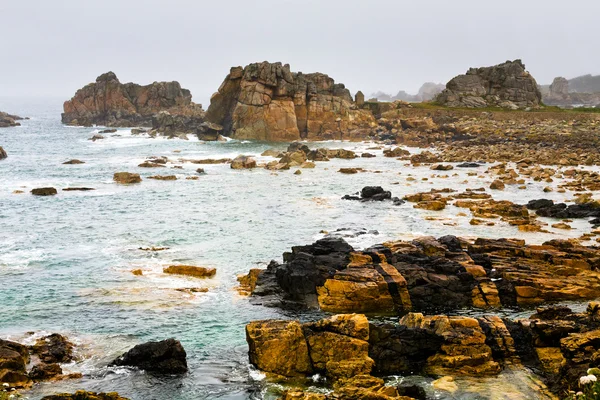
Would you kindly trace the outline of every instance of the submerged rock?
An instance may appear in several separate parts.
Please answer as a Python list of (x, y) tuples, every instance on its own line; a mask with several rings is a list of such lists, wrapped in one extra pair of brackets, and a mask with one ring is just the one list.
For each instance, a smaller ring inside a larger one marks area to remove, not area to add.
[(118, 173), (114, 173), (113, 180), (118, 183), (121, 184), (129, 184), (140, 183), (142, 180), (139, 174), (126, 172), (116, 172)]
[(116, 392), (102, 393), (90, 392), (82, 390), (72, 394), (64, 393), (46, 396), (40, 400), (129, 400), (129, 399), (122, 397)]
[(129, 366), (152, 372), (167, 374), (179, 374), (187, 372), (188, 368), (186, 358), (186, 353), (180, 342), (172, 338), (157, 342), (148, 342), (143, 344), (137, 345), (111, 363), (114, 366)]
[(57, 194), (57, 190), (55, 188), (51, 187), (46, 187), (44, 188), (35, 188), (31, 190), (31, 194), (37, 196), (50, 196), (55, 195)]

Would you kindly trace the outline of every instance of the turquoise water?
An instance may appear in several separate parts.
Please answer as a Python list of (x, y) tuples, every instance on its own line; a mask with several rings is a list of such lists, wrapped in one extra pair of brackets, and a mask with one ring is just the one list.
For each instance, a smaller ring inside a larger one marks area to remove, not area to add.
[[(307, 244), (323, 236), (320, 232), (342, 228), (378, 231), (348, 239), (352, 245), (363, 247), (386, 240), (423, 235), (516, 236), (535, 242), (567, 235), (574, 237), (590, 229), (586, 221), (572, 223), (578, 230), (548, 234), (519, 234), (516, 228), (500, 224), (494, 228), (468, 225), (469, 218), (456, 215), (466, 210), (452, 207), (441, 213), (413, 209), (411, 203), (395, 208), (390, 203), (368, 204), (340, 200), (367, 185), (382, 185), (398, 196), (439, 187), (463, 188), (488, 186), (493, 177), (468, 177), (466, 170), (449, 171), (450, 178), (430, 178), (433, 173), (427, 167), (411, 168), (396, 160), (382, 157), (382, 150), (370, 150), (377, 158), (332, 161), (294, 175), (293, 170), (274, 173), (261, 168), (250, 171), (231, 170), (228, 165), (198, 165), (176, 161), (181, 158), (192, 159), (234, 157), (239, 154), (257, 155), (274, 146), (284, 149), (287, 145), (236, 141), (214, 143), (133, 136), (127, 128), (106, 136), (105, 141), (87, 141), (98, 129), (65, 127), (60, 124), (61, 101), (53, 100), (0, 99), (0, 110), (33, 118), (16, 128), (0, 129), (0, 143), (10, 156), (0, 164), (0, 337), (29, 342), (49, 331), (63, 333), (78, 344), (78, 361), (64, 367), (67, 372), (84, 372), (84, 379), (41, 384), (25, 395), (34, 400), (46, 394), (82, 388), (99, 391), (116, 391), (132, 399), (241, 399), (266, 397), (259, 375), (248, 366), (244, 326), (250, 320), (272, 318), (307, 318), (249, 304), (235, 293), (236, 275), (266, 264), (294, 245)], [(189, 373), (181, 378), (158, 378), (139, 372), (106, 368), (107, 363), (137, 343), (170, 337), (179, 338), (188, 353)], [(162, 275), (163, 266), (181, 263), (213, 267), (219, 271), (214, 279), (204, 280)], [(545, 183), (531, 183), (527, 192), (508, 189), (494, 197), (520, 202), (542, 197), (562, 199), (567, 195), (542, 193)], [(126, 187), (111, 181), (114, 171), (140, 172), (143, 183)], [(148, 156), (166, 156), (173, 161), (167, 168), (150, 169), (136, 167)], [(36, 197), (28, 193), (34, 187), (55, 186), (60, 192), (54, 197)], [(374, 145), (332, 142), (309, 145), (362, 150)], [(337, 169), (348, 166), (362, 167), (369, 171), (353, 175), (339, 174)], [(178, 181), (157, 181), (144, 178), (157, 174), (177, 174)], [(96, 191), (63, 193), (62, 187), (90, 186)], [(207, 287), (208, 293), (188, 294), (176, 288)], [(138, 247), (170, 247), (165, 252), (138, 251)], [(207, 171), (196, 180), (186, 180), (200, 166)], [(87, 162), (80, 165), (61, 165), (73, 157)], [(143, 277), (133, 276), (131, 269), (142, 268)], [(412, 182), (406, 179), (410, 173), (418, 179)], [(438, 220), (424, 220), (431, 215)], [(260, 162), (273, 160), (259, 157)]]

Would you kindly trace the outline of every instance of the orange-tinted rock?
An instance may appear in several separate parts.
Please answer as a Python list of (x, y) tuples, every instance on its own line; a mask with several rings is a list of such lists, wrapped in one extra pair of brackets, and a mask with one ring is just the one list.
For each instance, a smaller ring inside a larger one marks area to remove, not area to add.
[(200, 267), (188, 265), (173, 265), (163, 269), (163, 272), (169, 274), (185, 275), (194, 277), (203, 278), (209, 278), (213, 277), (216, 273), (216, 269), (212, 268)]
[(123, 184), (129, 184), (140, 183), (142, 180), (139, 174), (126, 172), (116, 172), (118, 173), (114, 173), (113, 180), (118, 183)]

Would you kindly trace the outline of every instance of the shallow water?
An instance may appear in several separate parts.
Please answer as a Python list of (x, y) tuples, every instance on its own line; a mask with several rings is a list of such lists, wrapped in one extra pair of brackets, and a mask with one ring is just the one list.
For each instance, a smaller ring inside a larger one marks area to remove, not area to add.
[[(355, 247), (365, 247), (382, 241), (425, 235), (445, 235), (524, 238), (535, 244), (553, 238), (575, 237), (591, 229), (586, 220), (574, 221), (574, 231), (552, 230), (552, 234), (522, 233), (502, 222), (493, 227), (469, 225), (469, 217), (456, 215), (467, 210), (449, 206), (444, 212), (417, 210), (409, 203), (396, 207), (389, 203), (369, 204), (341, 200), (342, 195), (354, 193), (367, 185), (381, 185), (397, 196), (443, 187), (458, 189), (488, 187), (493, 177), (467, 177), (468, 169), (436, 173), (426, 167), (410, 168), (400, 161), (382, 157), (382, 150), (370, 150), (377, 158), (332, 161), (294, 175), (294, 169), (275, 173), (262, 169), (238, 172), (227, 165), (199, 165), (177, 162), (179, 158), (193, 159), (234, 157), (239, 154), (258, 155), (271, 146), (285, 149), (286, 145), (250, 142), (204, 143), (198, 141), (134, 136), (125, 128), (97, 142), (87, 141), (98, 129), (65, 127), (60, 124), (61, 102), (53, 100), (0, 100), (0, 110), (33, 118), (16, 128), (0, 129), (0, 143), (10, 156), (0, 164), (0, 337), (24, 341), (35, 339), (26, 333), (60, 332), (77, 342), (79, 359), (64, 370), (84, 372), (84, 379), (38, 385), (25, 395), (34, 400), (46, 394), (82, 388), (99, 391), (116, 391), (132, 399), (243, 399), (268, 397), (257, 373), (248, 366), (244, 327), (249, 320), (304, 317), (250, 304), (235, 293), (236, 275), (278, 258), (292, 246), (310, 243), (324, 235), (319, 232), (340, 229), (376, 231), (347, 239)], [(139, 372), (106, 368), (108, 362), (137, 343), (170, 337), (180, 339), (187, 351), (190, 373), (180, 378), (158, 378)], [(541, 192), (546, 183), (530, 182), (527, 192), (508, 186), (505, 191), (494, 193), (494, 198), (523, 203), (531, 199), (544, 197), (562, 201), (572, 195)], [(163, 266), (178, 263), (216, 267), (218, 272), (214, 279), (204, 280), (162, 275)], [(123, 186), (113, 183), (112, 174), (119, 171), (139, 172), (144, 180), (140, 185)], [(147, 156), (164, 156), (176, 162), (164, 168), (137, 168)], [(374, 144), (329, 142), (308, 145), (363, 150)], [(60, 191), (56, 197), (35, 197), (28, 193), (33, 187), (54, 186)], [(339, 167), (362, 167), (370, 171), (349, 176), (337, 172)], [(156, 181), (143, 178), (157, 174), (177, 174), (178, 181)], [(94, 187), (95, 192), (64, 192), (59, 189), (77, 186)], [(176, 288), (208, 287), (208, 293), (186, 294)], [(169, 246), (165, 252), (138, 251), (138, 247)], [(185, 180), (185, 176), (195, 176), (199, 166), (207, 172), (197, 180)], [(80, 165), (61, 165), (73, 157), (87, 162)], [(131, 269), (142, 268), (144, 277), (133, 276)], [(415, 182), (406, 181), (409, 174), (417, 178)], [(451, 175), (445, 180), (431, 175)], [(273, 160), (258, 156), (259, 162)], [(170, 169), (175, 163), (184, 169)], [(438, 220), (424, 220), (427, 215)]]

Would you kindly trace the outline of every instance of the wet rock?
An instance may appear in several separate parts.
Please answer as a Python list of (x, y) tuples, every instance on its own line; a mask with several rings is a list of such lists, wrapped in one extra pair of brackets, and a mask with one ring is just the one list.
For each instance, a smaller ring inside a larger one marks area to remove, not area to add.
[(31, 381), (27, 374), (26, 367), (30, 358), (28, 348), (18, 343), (0, 339), (0, 382), (8, 384), (8, 388), (23, 388), (31, 386)]
[(144, 162), (138, 165), (138, 167), (145, 168), (159, 168), (164, 167), (166, 166), (161, 163), (160, 163), (149, 161), (144, 161)]
[(201, 278), (209, 278), (213, 277), (216, 273), (216, 269), (212, 268), (200, 267), (188, 265), (172, 265), (163, 269), (163, 273), (191, 276)]
[(69, 188), (64, 188), (61, 190), (66, 191), (91, 191), (95, 190), (95, 188), (83, 187), (67, 187)]
[(44, 188), (36, 188), (31, 190), (31, 194), (37, 196), (50, 196), (55, 195), (57, 194), (57, 190), (55, 188), (51, 187), (46, 187)]
[(161, 180), (166, 181), (170, 181), (177, 180), (177, 177), (174, 175), (156, 175), (148, 177), (148, 179)]
[(66, 363), (73, 360), (73, 351), (74, 345), (64, 336), (55, 333), (37, 340), (35, 344), (31, 348), (31, 352), (39, 357), (41, 361), (48, 364), (57, 363)]
[(400, 147), (396, 147), (392, 149), (384, 149), (383, 153), (385, 157), (391, 157), (395, 158), (402, 157), (410, 156), (410, 152)]
[(455, 168), (451, 165), (438, 164), (434, 164), (429, 168), (432, 170), (441, 171), (445, 171), (454, 169)]
[(8, 157), (8, 156), (5, 150), (0, 146), (0, 160), (5, 159)]
[(97, 134), (93, 135), (91, 138), (87, 139), (90, 140), (94, 142), (98, 140), (102, 140), (106, 138), (105, 137), (101, 135)]
[(142, 180), (139, 174), (126, 172), (116, 172), (118, 173), (114, 173), (113, 180), (114, 181), (120, 184), (129, 184), (140, 183)]
[(505, 186), (505, 184), (500, 180), (495, 180), (491, 183), (490, 188), (490, 189), (497, 190), (504, 190)]
[(358, 173), (361, 169), (359, 168), (341, 168), (337, 171), (344, 174), (354, 174)]
[(179, 374), (187, 372), (188, 368), (186, 358), (186, 353), (180, 342), (172, 338), (157, 342), (149, 342), (137, 345), (111, 363), (114, 366), (125, 366), (136, 367), (146, 371), (164, 374)]
[(72, 159), (68, 161), (61, 163), (64, 165), (72, 165), (78, 164), (82, 164), (86, 163), (82, 161), (77, 159)]
[(231, 168), (234, 169), (251, 169), (256, 167), (256, 160), (252, 157), (242, 155), (238, 155), (235, 159), (231, 161)]
[(371, 153), (365, 153), (367, 152), (361, 154), (362, 159), (363, 158), (373, 158), (377, 157), (375, 155)]
[(129, 400), (129, 399), (122, 397), (116, 392), (104, 393), (100, 393), (84, 391), (78, 391), (72, 394), (64, 393), (46, 396), (40, 400)]
[(97, 133), (101, 134), (112, 133), (116, 133), (117, 131), (117, 129), (104, 129), (106, 130), (102, 130)]
[(30, 378), (35, 381), (40, 381), (49, 380), (59, 376), (63, 373), (62, 369), (58, 364), (54, 363), (50, 364), (43, 363), (35, 365), (29, 373)]
[(471, 162), (464, 162), (466, 163), (461, 163), (457, 165), (457, 167), (462, 168), (477, 168), (481, 166), (482, 166), (482, 164)]
[(414, 208), (425, 209), (425, 210), (438, 211), (444, 210), (446, 206), (446, 202), (433, 200), (431, 201), (423, 201), (419, 202), (413, 206)]
[(363, 202), (376, 201), (392, 200), (394, 203), (394, 205), (399, 205), (403, 203), (401, 199), (395, 198), (397, 197), (392, 198), (391, 192), (385, 190), (380, 186), (365, 186), (361, 191), (359, 196), (346, 195), (341, 199), (346, 200), (359, 200)]

